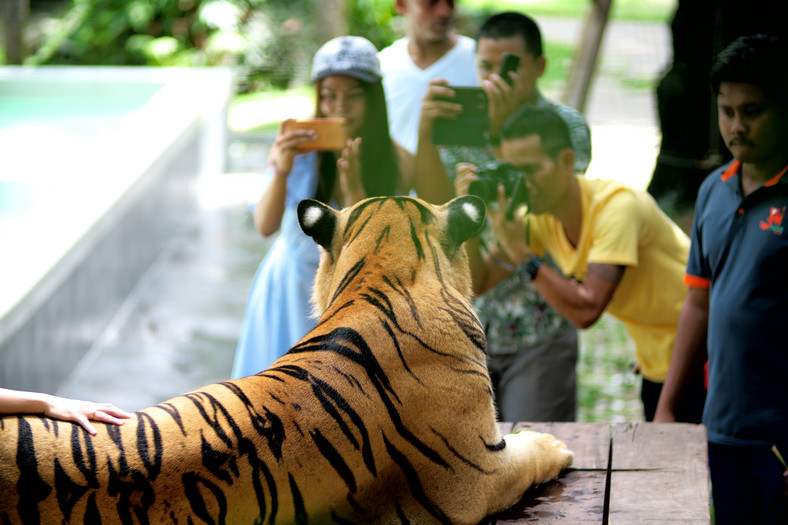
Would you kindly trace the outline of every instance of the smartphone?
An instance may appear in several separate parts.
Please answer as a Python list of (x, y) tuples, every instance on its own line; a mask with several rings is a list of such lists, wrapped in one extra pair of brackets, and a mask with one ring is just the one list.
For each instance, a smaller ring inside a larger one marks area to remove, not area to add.
[(284, 129), (286, 131), (297, 129), (306, 129), (316, 131), (317, 137), (315, 140), (303, 143), (299, 146), (301, 149), (334, 151), (341, 150), (346, 147), (347, 138), (344, 126), (346, 121), (344, 118), (316, 118), (312, 119), (292, 120), (286, 122)]
[(451, 145), (483, 147), (487, 144), (487, 131), (489, 127), (488, 98), (482, 87), (448, 86), (455, 92), (455, 96), (440, 99), (459, 104), (463, 107), (456, 119), (436, 119), (433, 128), (433, 142), (437, 145)]
[(512, 80), (509, 76), (509, 72), (515, 71), (519, 68), (520, 60), (520, 56), (509, 53), (504, 53), (503, 58), (499, 72), (499, 76), (510, 85), (512, 85)]

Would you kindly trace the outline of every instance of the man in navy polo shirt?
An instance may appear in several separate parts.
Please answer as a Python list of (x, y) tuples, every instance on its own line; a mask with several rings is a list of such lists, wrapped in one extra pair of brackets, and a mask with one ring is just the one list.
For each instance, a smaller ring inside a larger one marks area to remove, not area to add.
[(674, 421), (674, 407), (695, 372), (702, 367), (708, 352), (709, 388), (703, 419), (708, 431), (709, 459), (716, 524), (745, 523), (788, 524), (788, 498), (784, 468), (772, 451), (773, 445), (788, 459), (788, 326), (788, 230), (788, 174), (788, 70), (785, 66), (788, 47), (777, 38), (760, 35), (740, 38), (719, 54), (711, 72), (711, 86), (717, 96), (720, 133), (735, 159), (710, 175), (703, 184), (697, 198), (689, 260), (685, 280), (689, 288), (679, 322), (671, 366), (659, 401), (655, 421)]

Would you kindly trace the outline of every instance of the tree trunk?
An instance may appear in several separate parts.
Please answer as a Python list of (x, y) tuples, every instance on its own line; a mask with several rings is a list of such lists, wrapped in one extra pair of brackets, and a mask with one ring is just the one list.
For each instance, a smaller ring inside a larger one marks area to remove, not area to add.
[(335, 37), (339, 36), (348, 35), (349, 31), (347, 0), (319, 0), (316, 4), (316, 15), (318, 44), (321, 44)]
[(21, 64), (26, 56), (26, 51), (24, 41), (24, 33), (23, 29), (27, 21), (30, 9), (29, 4), (29, 0), (2, 0), (2, 14), (4, 45), (6, 53), (6, 64)]

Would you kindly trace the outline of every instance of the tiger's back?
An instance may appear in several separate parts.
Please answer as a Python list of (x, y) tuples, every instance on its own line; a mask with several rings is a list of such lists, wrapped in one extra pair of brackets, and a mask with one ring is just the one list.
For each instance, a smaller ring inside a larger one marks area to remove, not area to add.
[(0, 418), (0, 522), (241, 523), (403, 523), (473, 523), (516, 502), (528, 485), (553, 477), (571, 461), (571, 454), (550, 436), (530, 433), (502, 438), (495, 423), (492, 394), (485, 363), (484, 335), (469, 302), (470, 278), (462, 243), (480, 228), (484, 210), (475, 200), (461, 199), (438, 208), (411, 198), (370, 199), (339, 213), (312, 201), (299, 208), (302, 226), (324, 249), (315, 289), (316, 308), (323, 313), (317, 327), (267, 370), (251, 377), (214, 384), (137, 413), (122, 427), (102, 426), (94, 438), (71, 424), (30, 417)]

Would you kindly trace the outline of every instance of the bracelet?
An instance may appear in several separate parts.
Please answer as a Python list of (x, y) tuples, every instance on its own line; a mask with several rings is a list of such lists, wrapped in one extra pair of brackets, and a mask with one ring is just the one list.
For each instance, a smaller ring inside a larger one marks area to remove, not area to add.
[(532, 282), (536, 277), (542, 264), (542, 260), (534, 255), (526, 264), (526, 270), (529, 275)]

